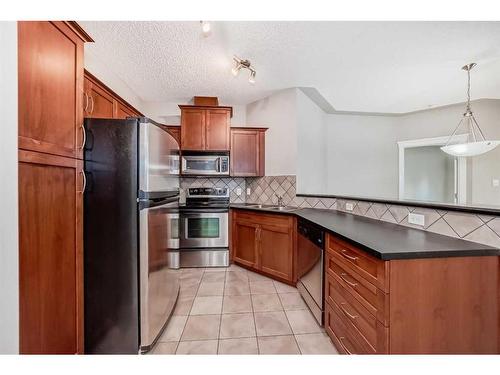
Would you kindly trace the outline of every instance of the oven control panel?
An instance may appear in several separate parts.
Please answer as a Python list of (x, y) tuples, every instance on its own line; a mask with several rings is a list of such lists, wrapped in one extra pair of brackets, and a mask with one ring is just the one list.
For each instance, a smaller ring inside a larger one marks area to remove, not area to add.
[(225, 198), (229, 197), (229, 191), (228, 187), (220, 188), (198, 187), (196, 188), (188, 188), (187, 192), (187, 196), (191, 198)]

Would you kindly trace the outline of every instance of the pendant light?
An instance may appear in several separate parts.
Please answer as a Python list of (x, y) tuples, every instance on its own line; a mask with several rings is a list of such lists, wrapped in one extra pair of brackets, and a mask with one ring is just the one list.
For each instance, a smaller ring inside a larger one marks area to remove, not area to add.
[[(470, 72), (476, 65), (475, 63), (471, 63), (462, 67), (463, 70), (467, 71), (468, 78), (466, 111), (452, 134), (449, 138), (445, 146), (441, 147), (442, 151), (453, 156), (463, 157), (480, 155), (492, 150), (500, 144), (500, 141), (494, 140), (486, 140), (484, 134), (479, 126), (471, 109), (470, 102)], [(453, 143), (453, 139), (462, 125), (467, 129), (467, 142)]]

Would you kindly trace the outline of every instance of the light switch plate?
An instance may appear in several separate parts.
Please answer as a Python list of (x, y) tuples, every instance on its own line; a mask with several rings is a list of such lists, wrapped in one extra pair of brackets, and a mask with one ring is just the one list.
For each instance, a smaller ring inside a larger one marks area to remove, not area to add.
[(499, 187), (500, 185), (500, 180), (498, 179), (492, 179), (492, 186), (495, 187)]
[(236, 194), (237, 196), (241, 196), (242, 192), (242, 189), (240, 188), (236, 188)]
[(408, 217), (408, 221), (411, 225), (412, 224), (423, 226), (425, 225), (425, 216), (420, 214), (410, 213), (409, 213)]
[(251, 194), (251, 189), (250, 188), (246, 188), (246, 194), (249, 195)]
[(346, 210), (349, 211), (353, 211), (354, 205), (351, 203), (346, 203)]

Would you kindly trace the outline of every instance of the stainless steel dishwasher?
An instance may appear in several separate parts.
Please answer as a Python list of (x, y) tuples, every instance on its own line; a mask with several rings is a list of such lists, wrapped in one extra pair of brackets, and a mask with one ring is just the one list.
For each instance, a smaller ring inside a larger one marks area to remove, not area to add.
[(324, 290), (324, 232), (319, 227), (299, 218), (298, 223), (298, 274), (299, 280), (297, 286), (299, 292), (320, 325), (323, 325), (324, 317)]

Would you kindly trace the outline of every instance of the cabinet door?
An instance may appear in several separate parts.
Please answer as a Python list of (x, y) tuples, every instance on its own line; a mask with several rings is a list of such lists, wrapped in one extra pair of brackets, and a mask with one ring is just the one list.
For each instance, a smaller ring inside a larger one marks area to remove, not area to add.
[(264, 132), (255, 130), (231, 130), (231, 164), (230, 162), (232, 176), (264, 176)]
[(220, 150), (225, 151), (230, 149), (230, 110), (224, 109), (210, 109), (206, 111), (206, 139), (205, 150)]
[(42, 152), (69, 157), (82, 158), (83, 123), (83, 42), (64, 22), (24, 21), (18, 23), (18, 98), (19, 132), (18, 136), (20, 149)]
[(110, 119), (114, 118), (116, 105), (116, 101), (112, 94), (99, 85), (92, 82), (90, 86), (90, 90), (86, 92), (89, 98), (89, 106), (86, 112), (86, 117), (93, 118), (99, 118)]
[(132, 117), (137, 116), (137, 114), (127, 106), (122, 103), (117, 101), (116, 106), (116, 112), (114, 118), (121, 119), (125, 119), (128, 117)]
[(20, 352), (50, 354), (61, 353), (81, 353), (83, 349), (83, 324), (82, 215), (83, 161), (40, 153), (19, 150), (19, 272), (20, 302)]
[(181, 150), (205, 150), (205, 110), (199, 109), (183, 109), (181, 115)]
[(259, 235), (259, 240), (260, 244), (259, 248), (260, 270), (269, 274), (289, 281), (293, 281), (293, 235), (291, 226), (262, 224)]
[(233, 260), (239, 262), (244, 265), (255, 268), (257, 267), (258, 257), (258, 242), (257, 240), (258, 224), (253, 223), (242, 220), (235, 219), (233, 223), (232, 241), (233, 251)]

